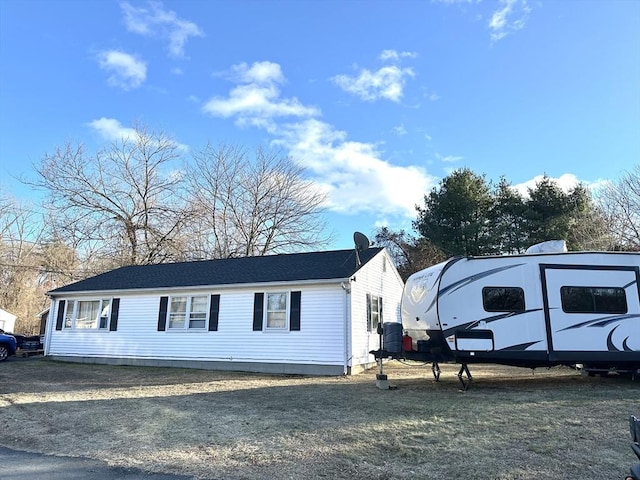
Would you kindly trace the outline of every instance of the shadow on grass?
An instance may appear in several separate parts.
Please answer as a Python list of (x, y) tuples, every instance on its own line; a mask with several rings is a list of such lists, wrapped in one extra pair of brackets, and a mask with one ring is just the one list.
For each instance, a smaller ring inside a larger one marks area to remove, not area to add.
[[(9, 403), (0, 410), (1, 424), (20, 426), (0, 440), (8, 446), (64, 455), (82, 455), (154, 471), (193, 475), (203, 478), (246, 479), (289, 478), (381, 479), (412, 478), (465, 478), (472, 467), (475, 478), (570, 478), (579, 470), (583, 479), (622, 478), (631, 459), (628, 447), (628, 413), (638, 407), (638, 385), (624, 379), (586, 378), (565, 369), (532, 375), (490, 367), (479, 368), (471, 390), (461, 395), (453, 366), (446, 366), (441, 383), (434, 383), (425, 370), (417, 370), (419, 377), (402, 369), (388, 369), (391, 381), (400, 389), (386, 392), (374, 387), (375, 372), (349, 378), (272, 377), (221, 372), (43, 363), (35, 386), (1, 395)], [(127, 398), (92, 398), (92, 391), (99, 397), (102, 391), (129, 385), (138, 388), (167, 386), (156, 395)], [(40, 383), (44, 401), (20, 403), (24, 393), (33, 393)], [(186, 384), (209, 384), (210, 391), (192, 393), (180, 387), (180, 378)], [(46, 399), (47, 391), (54, 397), (60, 392), (72, 393), (62, 400)], [(233, 383), (218, 391), (219, 384)]]
[(45, 393), (115, 388), (125, 388), (135, 386), (156, 386), (179, 385), (186, 383), (206, 383), (218, 381), (261, 378), (261, 375), (249, 373), (186, 369), (179, 368), (118, 366), (55, 361), (44, 357), (21, 358), (23, 359), (10, 358), (0, 366), (0, 393)]

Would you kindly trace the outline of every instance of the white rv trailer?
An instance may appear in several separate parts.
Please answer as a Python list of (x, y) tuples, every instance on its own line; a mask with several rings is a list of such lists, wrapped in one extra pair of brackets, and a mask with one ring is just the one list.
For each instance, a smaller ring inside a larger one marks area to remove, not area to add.
[(465, 386), (462, 376), (464, 370), (470, 378), (467, 363), (493, 363), (529, 367), (583, 364), (594, 368), (635, 370), (640, 369), (640, 254), (611, 252), (572, 252), (454, 258), (415, 273), (407, 280), (401, 302), (403, 338), (402, 351), (392, 356), (433, 363), (436, 380), (440, 374), (436, 362), (453, 362), (462, 364), (459, 377)]

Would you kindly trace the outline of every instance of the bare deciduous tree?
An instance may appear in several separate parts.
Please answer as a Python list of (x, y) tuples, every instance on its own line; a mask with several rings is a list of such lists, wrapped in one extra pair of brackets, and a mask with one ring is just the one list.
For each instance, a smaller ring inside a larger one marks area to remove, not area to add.
[(417, 238), (411, 235), (404, 230), (394, 231), (386, 227), (376, 229), (374, 238), (375, 244), (386, 248), (392, 257), (400, 275), (406, 281), (411, 274), (440, 262), (446, 260), (447, 256), (441, 250), (424, 238)]
[(319, 247), (328, 243), (329, 239), (324, 233), (325, 225), (321, 215), (326, 195), (303, 176), (303, 169), (289, 158), (258, 147), (252, 159), (244, 148), (229, 146), (216, 147), (209, 145), (194, 155), (194, 164), (188, 168), (187, 176), (192, 197), (190, 202), (197, 218), (196, 227), (191, 236), (191, 253), (196, 258), (223, 258), (305, 250)]
[(30, 333), (36, 333), (38, 329), (37, 313), (43, 309), (46, 304), (45, 289), (43, 271), (40, 264), (40, 245), (42, 230), (42, 218), (31, 209), (0, 193), (0, 307), (18, 316), (15, 331)]
[(311, 182), (304, 179), (302, 169), (288, 158), (259, 149), (251, 159), (243, 149), (236, 147), (206, 148), (197, 154), (189, 166), (181, 168), (177, 161), (182, 155), (182, 148), (164, 134), (149, 133), (145, 128), (136, 128), (131, 136), (114, 143), (94, 154), (88, 154), (81, 145), (68, 144), (46, 156), (35, 166), (36, 180), (26, 183), (44, 190), (47, 196), (40, 214), (30, 208), (22, 208), (0, 191), (0, 306), (18, 315), (22, 333), (36, 333), (38, 328), (37, 313), (47, 305), (46, 292), (51, 289), (124, 264), (142, 264), (200, 258), (215, 258), (297, 251), (320, 247), (330, 240), (325, 234), (321, 208), (326, 198)]
[(640, 164), (636, 164), (632, 170), (627, 172), (619, 179), (608, 184), (598, 196), (598, 202), (607, 221), (612, 238), (616, 249), (635, 251), (640, 251)]
[(181, 258), (181, 253), (178, 246), (180, 230), (185, 224), (187, 213), (181, 200), (181, 180), (173, 165), (180, 156), (180, 147), (166, 135), (147, 132), (145, 128), (135, 128), (133, 135), (115, 143), (93, 155), (87, 155), (82, 146), (69, 144), (44, 157), (35, 168), (37, 179), (33, 184), (47, 191), (53, 231), (65, 243), (110, 260), (113, 265), (154, 263)]

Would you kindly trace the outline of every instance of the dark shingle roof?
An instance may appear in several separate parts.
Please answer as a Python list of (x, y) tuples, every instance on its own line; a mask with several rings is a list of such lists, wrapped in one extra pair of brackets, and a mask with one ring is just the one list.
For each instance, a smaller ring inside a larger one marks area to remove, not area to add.
[[(358, 269), (354, 250), (339, 250), (335, 251), (274, 255), (213, 260), (123, 267), (49, 291), (51, 295), (76, 292), (173, 288), (177, 287), (206, 286), (312, 280), (343, 279), (352, 276)], [(383, 248), (371, 248), (359, 254), (363, 266)]]

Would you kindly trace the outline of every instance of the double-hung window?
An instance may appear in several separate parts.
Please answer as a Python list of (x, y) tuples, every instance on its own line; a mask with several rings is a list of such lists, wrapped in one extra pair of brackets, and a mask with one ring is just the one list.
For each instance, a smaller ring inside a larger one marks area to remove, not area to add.
[(109, 318), (111, 306), (111, 299), (92, 299), (90, 300), (71, 300), (66, 303), (66, 309), (64, 319), (64, 329), (108, 329), (109, 325)]
[(301, 327), (301, 303), (302, 291), (291, 291), (289, 292), (255, 292), (254, 297), (253, 322), (253, 331), (265, 331), (277, 332), (300, 331)]
[(367, 332), (375, 332), (379, 324), (381, 324), (383, 320), (383, 316), (382, 297), (374, 295), (367, 294)]
[(280, 292), (281, 293), (266, 293), (266, 329), (287, 329), (287, 304), (288, 294)]
[(207, 319), (208, 297), (205, 295), (200, 295), (198, 296), (177, 296), (171, 297), (169, 316), (168, 328), (173, 330), (178, 329), (205, 329)]

